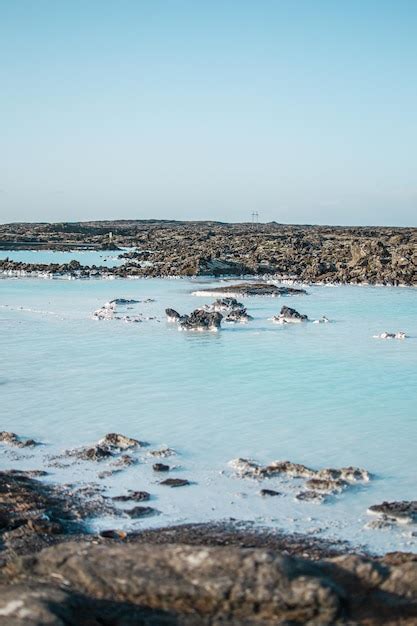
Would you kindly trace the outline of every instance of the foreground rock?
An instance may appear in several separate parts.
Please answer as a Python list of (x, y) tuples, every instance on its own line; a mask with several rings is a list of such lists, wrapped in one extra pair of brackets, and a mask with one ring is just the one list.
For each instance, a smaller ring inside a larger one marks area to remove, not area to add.
[(410, 626), (417, 621), (417, 562), (409, 561), (396, 565), (383, 565), (358, 556), (345, 556), (314, 563), (261, 549), (244, 549), (233, 547), (201, 547), (182, 545), (87, 545), (71, 543), (47, 549), (36, 555), (11, 561), (0, 572), (0, 615), (7, 615), (8, 625), (29, 626), (45, 624), (85, 625), (90, 624), (213, 625), (228, 624), (236, 626), (263, 625), (325, 626), (394, 624)]

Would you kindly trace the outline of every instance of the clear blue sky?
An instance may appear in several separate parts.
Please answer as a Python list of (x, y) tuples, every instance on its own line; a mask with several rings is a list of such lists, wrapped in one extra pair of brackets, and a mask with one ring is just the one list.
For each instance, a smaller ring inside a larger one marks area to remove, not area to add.
[(0, 0), (0, 221), (51, 221), (118, 218), (153, 218), (249, 220), (251, 211), (257, 210), (262, 221), (313, 223), (417, 225), (417, 1), (409, 0)]

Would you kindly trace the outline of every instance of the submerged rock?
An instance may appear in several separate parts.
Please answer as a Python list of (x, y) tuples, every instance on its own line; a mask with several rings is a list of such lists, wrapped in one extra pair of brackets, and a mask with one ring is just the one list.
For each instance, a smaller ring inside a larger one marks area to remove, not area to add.
[(268, 496), (272, 497), (274, 496), (278, 496), (283, 495), (279, 492), (271, 489), (261, 489), (260, 491), (260, 495), (263, 496)]
[(300, 501), (320, 503), (324, 501), (326, 496), (322, 493), (320, 493), (310, 490), (306, 490), (308, 491), (304, 491), (300, 492), (295, 496), (296, 500)]
[(148, 501), (150, 498), (150, 494), (145, 491), (135, 491), (129, 490), (128, 493), (129, 494), (117, 496), (112, 497), (113, 500), (122, 502), (129, 501)]
[(314, 491), (322, 491), (332, 493), (339, 492), (343, 490), (347, 486), (347, 482), (343, 480), (339, 479), (333, 479), (335, 480), (320, 478), (312, 478), (306, 481), (306, 487)]
[(68, 452), (68, 456), (74, 456), (80, 460), (95, 461), (101, 461), (108, 458), (113, 457), (113, 454), (109, 448), (105, 446), (95, 445), (93, 446), (79, 449)]
[(279, 324), (308, 322), (308, 319), (307, 315), (301, 314), (297, 311), (291, 307), (283, 306), (281, 310), (279, 315), (272, 318), (272, 321)]
[(133, 299), (117, 298), (110, 301), (107, 304), (111, 306), (116, 306), (118, 305), (123, 306), (137, 304), (141, 302), (141, 301)]
[(186, 479), (174, 478), (170, 478), (161, 482), (160, 484), (166, 486), (173, 487), (177, 487), (186, 486), (192, 484)]
[(162, 448), (149, 451), (149, 455), (150, 455), (154, 457), (160, 457), (165, 458), (177, 455), (176, 451), (168, 447), (164, 447)]
[(129, 467), (138, 463), (138, 460), (132, 457), (131, 455), (127, 454), (123, 455), (115, 461), (112, 465), (117, 468)]
[(384, 519), (393, 520), (399, 523), (417, 523), (417, 501), (397, 501), (387, 502), (385, 501), (380, 504), (373, 505), (369, 507), (368, 512), (372, 514), (380, 515)]
[(313, 321), (314, 324), (318, 324), (329, 323), (330, 321), (327, 317), (323, 315), (322, 317), (318, 319)]
[(152, 515), (154, 515), (158, 513), (158, 511), (152, 507), (146, 506), (136, 506), (131, 509), (125, 510), (124, 512), (130, 517), (134, 519), (145, 517)]

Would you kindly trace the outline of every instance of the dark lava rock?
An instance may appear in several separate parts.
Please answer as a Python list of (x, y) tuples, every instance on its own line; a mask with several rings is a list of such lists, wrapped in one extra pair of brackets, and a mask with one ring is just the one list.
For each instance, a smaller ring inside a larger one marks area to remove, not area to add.
[(128, 467), (134, 465), (138, 463), (138, 460), (133, 458), (131, 455), (125, 454), (112, 463), (112, 466), (120, 468)]
[(174, 478), (170, 478), (161, 482), (160, 484), (163, 485), (171, 487), (179, 487), (183, 486), (190, 485), (190, 482), (186, 479)]
[(32, 477), (38, 472), (14, 471), (0, 471), (0, 543), (9, 550), (16, 551), (23, 549), (29, 544), (34, 550), (38, 546), (45, 547), (50, 541), (50, 537), (69, 532), (78, 532), (83, 528), (78, 511), (75, 505), (68, 497), (65, 491), (39, 481)]
[(217, 312), (211, 312), (201, 309), (196, 309), (189, 315), (180, 316), (179, 314), (171, 309), (166, 309), (168, 321), (175, 321), (178, 325), (179, 329), (184, 330), (196, 331), (209, 330), (217, 330), (220, 328), (223, 317), (221, 313)]
[(203, 296), (214, 296), (219, 295), (227, 297), (228, 296), (242, 297), (261, 296), (269, 296), (275, 297), (289, 295), (295, 295), (306, 294), (306, 290), (284, 286), (278, 286), (271, 283), (263, 282), (261, 283), (245, 283), (230, 285), (200, 290), (193, 293)]
[(108, 458), (113, 457), (113, 453), (111, 451), (108, 447), (99, 445), (97, 445), (87, 448), (83, 448), (79, 450), (73, 451), (68, 455), (72, 456), (76, 456), (79, 460), (97, 461), (101, 461)]
[(310, 490), (306, 490), (308, 491), (303, 491), (298, 493), (295, 497), (296, 499), (300, 501), (322, 503), (325, 499), (325, 495), (322, 493), (318, 493), (314, 491)]
[(1, 431), (0, 434), (0, 443), (4, 443), (12, 446), (21, 448), (28, 447), (32, 447), (41, 444), (32, 439), (28, 439), (22, 438), (13, 432)]
[(377, 514), (403, 523), (406, 522), (410, 523), (417, 522), (417, 501), (400, 501), (386, 502), (370, 506), (368, 510), (369, 513)]
[(275, 317), (274, 320), (280, 323), (296, 323), (309, 321), (307, 315), (301, 314), (291, 307), (283, 306), (281, 309), (279, 316)]
[(229, 312), (223, 321), (230, 323), (245, 323), (253, 320), (253, 317), (247, 313), (247, 308), (243, 308), (239, 309), (235, 309)]
[(171, 468), (167, 465), (162, 463), (156, 463), (152, 465), (154, 471), (159, 472), (168, 472), (170, 469)]
[(176, 451), (170, 448), (165, 447), (167, 448), (163, 448), (150, 451), (149, 454), (154, 457), (160, 457), (164, 458), (169, 457), (176, 455)]
[(274, 490), (268, 489), (261, 489), (260, 491), (260, 495), (263, 496), (279, 496), (282, 494), (279, 492)]
[(146, 443), (130, 437), (117, 433), (107, 433), (104, 438), (99, 441), (99, 445), (112, 447), (117, 449), (122, 450), (138, 447), (143, 447), (147, 445)]
[(125, 510), (124, 512), (128, 514), (131, 518), (135, 519), (148, 516), (153, 515), (157, 513), (156, 509), (153, 508), (148, 506), (136, 506), (131, 509)]
[(178, 312), (171, 308), (167, 308), (165, 311), (166, 316), (168, 321), (174, 321), (176, 322), (180, 320), (181, 319), (181, 315)]
[(354, 555), (342, 556), (315, 563), (259, 548), (219, 547), (203, 547), (187, 545), (132, 545), (113, 541), (107, 545), (82, 544), (70, 543), (49, 548), (27, 558), (16, 558), (0, 571), (0, 615), (5, 615), (9, 626), (39, 626), (43, 624), (65, 624), (69, 626), (93, 624), (122, 624), (205, 626), (263, 626), (276, 625), (313, 626), (388, 625), (414, 626), (417, 620), (417, 562), (409, 561), (395, 565), (387, 565)]
[(342, 491), (347, 486), (347, 482), (343, 480), (339, 479), (332, 480), (328, 479), (313, 478), (306, 481), (306, 485), (309, 489), (319, 491), (329, 492), (329, 493)]
[(141, 302), (139, 300), (131, 299), (120, 298), (117, 298), (110, 301), (110, 305), (111, 304), (123, 306), (137, 304)]
[(114, 496), (112, 499), (115, 501), (147, 501), (150, 499), (150, 495), (148, 492), (144, 491), (129, 491), (127, 495)]

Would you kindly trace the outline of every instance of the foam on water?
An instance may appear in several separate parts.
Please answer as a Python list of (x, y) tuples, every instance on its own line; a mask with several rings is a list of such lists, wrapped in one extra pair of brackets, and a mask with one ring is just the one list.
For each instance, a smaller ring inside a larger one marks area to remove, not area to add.
[[(0, 283), (0, 322), (1, 346), (0, 368), (1, 428), (43, 441), (46, 445), (31, 451), (0, 448), (0, 467), (44, 468), (50, 471), (48, 481), (100, 482), (111, 496), (130, 489), (150, 491), (161, 516), (135, 521), (125, 519), (125, 525), (138, 527), (233, 517), (300, 531), (347, 539), (376, 551), (399, 549), (417, 550), (414, 525), (385, 530), (365, 530), (368, 506), (386, 500), (416, 500), (415, 488), (417, 332), (417, 290), (402, 288), (340, 287), (310, 287), (308, 296), (244, 299), (254, 320), (244, 325), (225, 325), (219, 333), (181, 333), (163, 318), (167, 306), (184, 313), (213, 300), (190, 295), (193, 290), (220, 283), (192, 280), (47, 281), (3, 279)], [(166, 461), (177, 466), (171, 477), (187, 478), (196, 484), (173, 490), (158, 484), (165, 476), (152, 472), (154, 459), (141, 450), (137, 455), (141, 463), (101, 481), (96, 474), (108, 468), (108, 462), (86, 462), (66, 467), (47, 467), (46, 457), (67, 448), (94, 442), (112, 430), (150, 442), (153, 447), (168, 445), (180, 453)], [(356, 465), (373, 473), (370, 483), (359, 483), (323, 504), (294, 501), (301, 484), (297, 479), (275, 478), (261, 481), (236, 477), (227, 461), (239, 456), (253, 458), (264, 464), (277, 459), (287, 459), (316, 468)], [(91, 313), (110, 300), (120, 297), (156, 301), (137, 304), (144, 318), (157, 317), (139, 324), (126, 324), (119, 320), (92, 321)], [(333, 323), (276, 326), (269, 320), (285, 303), (316, 320), (325, 314)], [(402, 330), (410, 337), (403, 341), (376, 341), (372, 335)], [(282, 492), (283, 496), (264, 499), (258, 494), (262, 486)], [(123, 521), (101, 520), (96, 524), (121, 527)]]

